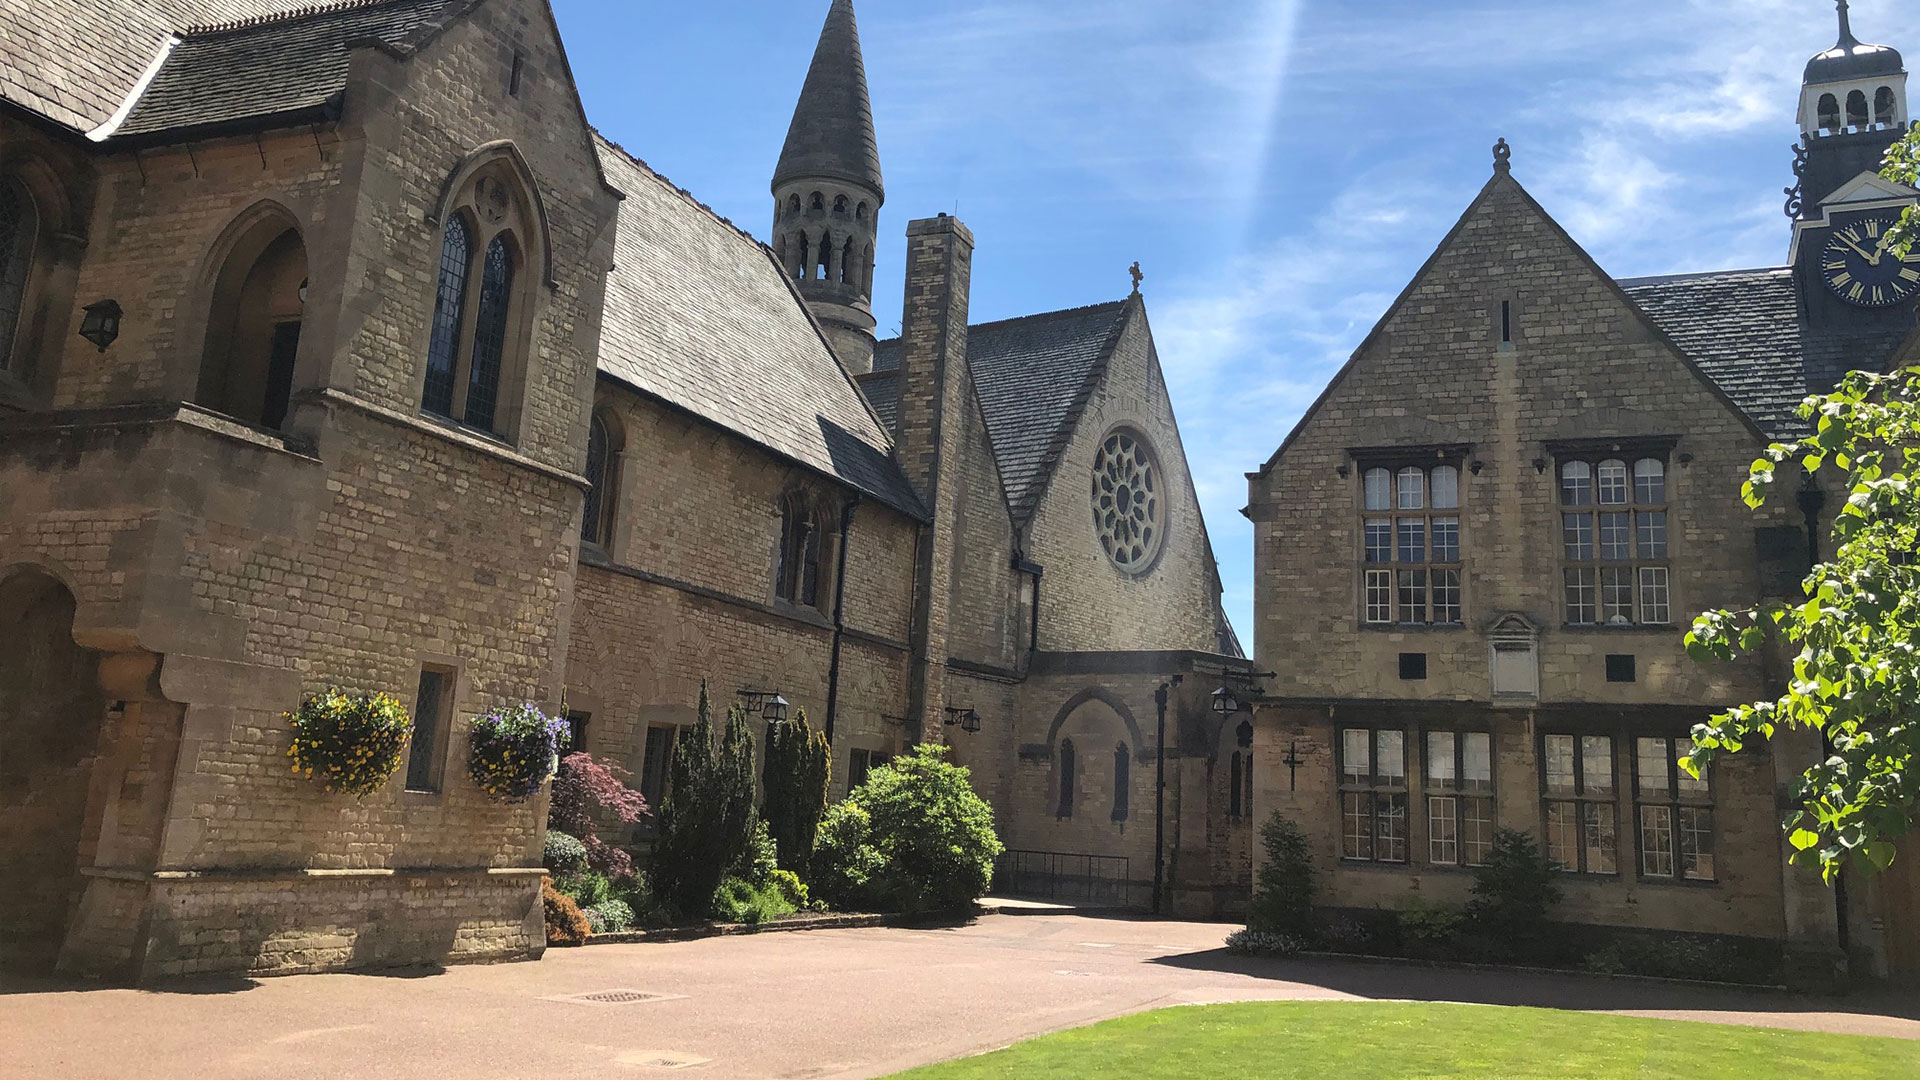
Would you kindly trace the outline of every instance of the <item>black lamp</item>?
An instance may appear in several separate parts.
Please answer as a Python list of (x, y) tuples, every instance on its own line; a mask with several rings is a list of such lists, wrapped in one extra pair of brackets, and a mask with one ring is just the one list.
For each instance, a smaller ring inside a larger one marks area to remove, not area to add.
[(765, 703), (763, 707), (763, 717), (771, 724), (781, 724), (787, 722), (789, 709), (789, 703), (776, 692)]
[(1240, 711), (1240, 703), (1229, 687), (1223, 685), (1214, 691), (1211, 696), (1211, 710), (1222, 716), (1228, 716)]
[(108, 298), (83, 307), (83, 318), (79, 332), (80, 336), (97, 346), (103, 354), (118, 336), (123, 313), (119, 304), (115, 300)]

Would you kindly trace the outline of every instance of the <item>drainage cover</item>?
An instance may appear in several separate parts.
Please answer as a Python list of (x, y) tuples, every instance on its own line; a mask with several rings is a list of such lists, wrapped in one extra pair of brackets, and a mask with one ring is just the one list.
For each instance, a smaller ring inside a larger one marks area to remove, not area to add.
[(653, 1001), (680, 999), (686, 995), (661, 994), (630, 989), (618, 988), (571, 995), (557, 995), (543, 998), (547, 1000), (580, 1004), (606, 1006), (627, 1005)]

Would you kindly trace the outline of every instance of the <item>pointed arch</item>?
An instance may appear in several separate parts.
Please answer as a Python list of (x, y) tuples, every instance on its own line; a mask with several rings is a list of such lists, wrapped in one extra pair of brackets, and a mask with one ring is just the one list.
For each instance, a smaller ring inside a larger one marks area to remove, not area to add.
[(1131, 711), (1122, 699), (1103, 687), (1093, 686), (1085, 689), (1074, 695), (1058, 710), (1049, 727), (1046, 742), (1050, 745), (1055, 743), (1064, 724), (1079, 707), (1091, 701), (1097, 701), (1107, 706), (1118, 716), (1125, 728), (1136, 758), (1148, 760), (1150, 752), (1143, 742), (1140, 726)]
[(1058, 753), (1058, 772), (1056, 816), (1060, 818), (1071, 818), (1074, 812), (1077, 765), (1074, 741), (1070, 738), (1061, 741)]
[(12, 176), (0, 175), (0, 372), (11, 372), (24, 365), (15, 359), (17, 339), (20, 335), (22, 318), (27, 306), (27, 288), (41, 229), (41, 215), (35, 200), (24, 184)]
[(588, 482), (583, 509), (581, 536), (583, 542), (611, 551), (613, 532), (619, 510), (618, 506), (621, 458), (624, 450), (624, 430), (611, 409), (602, 408), (594, 411), (590, 421), (585, 476)]
[(521, 193), (527, 200), (532, 219), (530, 232), (535, 235), (535, 241), (527, 245), (529, 263), (537, 256), (537, 265), (530, 267), (549, 288), (558, 287), (554, 278), (550, 225), (541, 189), (524, 156), (511, 140), (497, 140), (476, 147), (460, 160), (443, 183), (436, 204), (436, 213), (429, 223), (439, 225), (456, 206), (456, 201), (475, 174), (490, 164), (499, 162), (513, 174)]
[(289, 407), (304, 311), (308, 267), (303, 231), (294, 214), (278, 201), (264, 200), (239, 213), (222, 233), (203, 272), (205, 312), (192, 400), (242, 422), (276, 429), (284, 422)]

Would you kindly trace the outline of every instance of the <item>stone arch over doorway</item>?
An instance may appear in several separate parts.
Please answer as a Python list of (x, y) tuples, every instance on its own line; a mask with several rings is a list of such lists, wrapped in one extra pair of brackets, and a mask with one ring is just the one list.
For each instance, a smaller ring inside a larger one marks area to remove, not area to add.
[(13, 643), (0, 651), (0, 881), (7, 882), (8, 901), (0, 906), (0, 967), (30, 970), (51, 970), (85, 883), (79, 872), (87, 842), (88, 799), (107, 705), (99, 678), (101, 655), (76, 643), (73, 634), (76, 599), (66, 584), (36, 567), (0, 570), (0, 641)]
[(204, 340), (194, 401), (255, 426), (278, 429), (284, 422), (289, 406), (308, 283), (307, 253), (300, 228), (291, 214), (276, 204), (263, 202), (231, 225), (211, 287)]

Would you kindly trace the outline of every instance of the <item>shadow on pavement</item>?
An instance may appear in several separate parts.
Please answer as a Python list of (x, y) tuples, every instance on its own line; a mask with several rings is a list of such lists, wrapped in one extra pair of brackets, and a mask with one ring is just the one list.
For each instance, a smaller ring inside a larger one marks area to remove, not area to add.
[(1455, 1002), (1592, 1011), (1635, 1010), (1706, 1012), (1742, 1012), (1759, 1014), (1834, 1013), (1920, 1020), (1920, 995), (1901, 990), (1868, 990), (1845, 998), (1801, 996), (1778, 991), (1611, 978), (1575, 973), (1567, 974), (1425, 966), (1373, 960), (1276, 959), (1240, 956), (1219, 948), (1206, 951), (1154, 958), (1150, 963), (1191, 970), (1209, 971), (1304, 984), (1365, 998)]
[(114, 981), (52, 976), (39, 976), (0, 972), (0, 997), (12, 995), (95, 992), (111, 990), (135, 991), (142, 993), (183, 995), (193, 996), (238, 993), (260, 986), (259, 980), (245, 977), (219, 976), (168, 981), (137, 987)]

